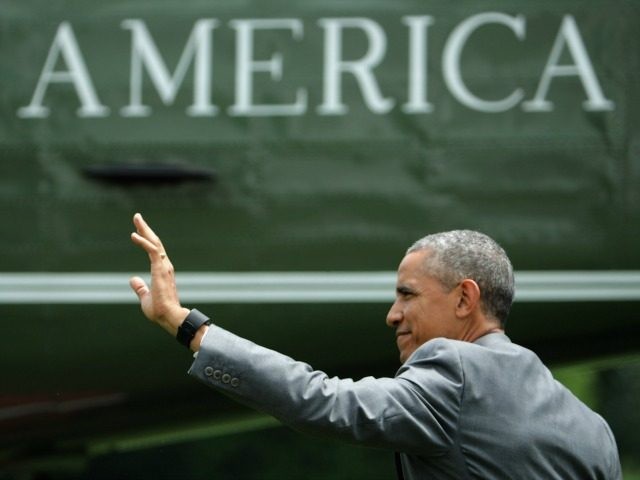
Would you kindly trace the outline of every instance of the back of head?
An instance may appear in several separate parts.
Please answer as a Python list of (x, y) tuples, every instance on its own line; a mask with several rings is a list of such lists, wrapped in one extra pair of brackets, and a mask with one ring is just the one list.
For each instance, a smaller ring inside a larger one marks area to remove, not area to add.
[(423, 250), (429, 251), (425, 265), (427, 273), (437, 279), (447, 288), (454, 288), (458, 283), (466, 278), (474, 280), (480, 288), (482, 309), (484, 313), (498, 320), (503, 328), (510, 310), (514, 294), (514, 282), (513, 269), (510, 261), (504, 250), (492, 239), (486, 235), (479, 232), (468, 230), (455, 230), (428, 235), (417, 241), (408, 249), (407, 253)]

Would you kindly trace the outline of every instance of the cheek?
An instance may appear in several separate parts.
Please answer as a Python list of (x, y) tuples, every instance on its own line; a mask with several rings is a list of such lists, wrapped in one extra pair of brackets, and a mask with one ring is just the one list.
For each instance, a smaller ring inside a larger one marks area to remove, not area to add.
[(422, 335), (429, 330), (433, 323), (431, 318), (432, 314), (431, 309), (426, 306), (421, 304), (416, 306), (413, 316), (413, 321), (412, 330), (418, 335)]
[(427, 334), (428, 329), (425, 329), (425, 327), (419, 323), (413, 327), (412, 331), (413, 333), (412, 338), (416, 346), (418, 346), (425, 342)]
[(417, 346), (419, 346), (435, 337), (444, 336), (444, 332), (442, 330), (443, 322), (440, 316), (441, 312), (438, 311), (435, 305), (428, 306), (422, 305), (418, 312), (417, 310), (413, 319), (412, 330), (413, 338)]

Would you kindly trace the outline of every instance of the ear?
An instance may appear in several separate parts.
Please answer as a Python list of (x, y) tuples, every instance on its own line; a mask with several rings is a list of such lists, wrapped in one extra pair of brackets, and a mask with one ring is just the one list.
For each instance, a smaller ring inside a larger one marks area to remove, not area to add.
[(458, 302), (456, 306), (456, 316), (459, 318), (465, 318), (480, 308), (480, 289), (477, 283), (471, 279), (464, 279), (459, 285), (459, 295)]

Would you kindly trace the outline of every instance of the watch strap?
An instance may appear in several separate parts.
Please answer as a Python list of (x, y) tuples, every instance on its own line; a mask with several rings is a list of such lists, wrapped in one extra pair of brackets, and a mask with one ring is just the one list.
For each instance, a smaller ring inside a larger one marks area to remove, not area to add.
[(178, 328), (176, 336), (176, 340), (181, 344), (188, 348), (189, 348), (191, 342), (202, 325), (209, 324), (211, 323), (211, 319), (196, 309), (192, 309), (182, 323)]

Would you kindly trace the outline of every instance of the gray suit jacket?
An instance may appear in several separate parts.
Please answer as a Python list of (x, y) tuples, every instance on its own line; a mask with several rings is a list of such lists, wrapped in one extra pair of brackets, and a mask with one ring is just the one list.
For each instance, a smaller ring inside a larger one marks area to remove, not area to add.
[(357, 381), (329, 377), (305, 364), (236, 336), (213, 325), (205, 337), (189, 373), (242, 403), (274, 416), (294, 428), (356, 443), (400, 452), (405, 479), (577, 479), (622, 479), (615, 440), (607, 424), (556, 381), (534, 353), (513, 343), (503, 334), (489, 334), (472, 343), (443, 339), (430, 340), (415, 351), (392, 379), (367, 377)]

